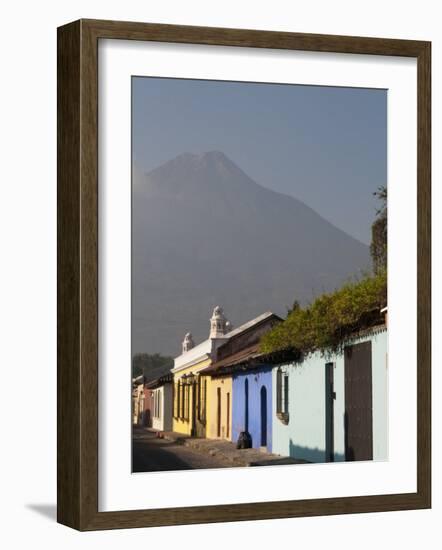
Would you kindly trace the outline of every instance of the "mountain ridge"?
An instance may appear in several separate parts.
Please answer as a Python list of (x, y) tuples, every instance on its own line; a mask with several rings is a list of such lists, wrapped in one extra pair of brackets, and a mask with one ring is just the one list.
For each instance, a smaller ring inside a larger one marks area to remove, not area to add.
[(183, 153), (134, 181), (133, 206), (133, 327), (133, 351), (176, 353), (183, 335), (189, 329), (197, 339), (204, 339), (211, 310), (219, 302), (236, 326), (269, 309), (279, 314), (296, 299), (304, 303), (319, 293), (333, 289), (351, 276), (367, 268), (369, 264), (368, 247), (332, 224), (298, 199), (269, 189), (253, 180), (222, 152), (213, 151), (203, 154)]
[[(278, 197), (282, 200), (286, 199), (296, 201), (300, 203), (306, 208), (336, 229), (366, 247), (367, 245), (353, 235), (348, 233), (337, 226), (333, 222), (326, 218), (300, 199), (282, 192), (271, 189), (260, 183), (255, 181), (249, 176), (224, 153), (220, 151), (214, 150), (202, 153), (194, 153), (186, 152), (180, 154), (159, 166), (154, 168), (148, 172), (140, 175), (145, 181), (141, 183), (148, 186), (151, 176), (155, 177), (160, 174), (162, 170), (171, 165), (177, 164), (184, 160), (191, 159), (192, 161), (203, 160), (214, 158), (237, 171), (247, 178), (248, 182), (261, 191), (271, 194)], [(134, 191), (139, 192), (140, 188)]]

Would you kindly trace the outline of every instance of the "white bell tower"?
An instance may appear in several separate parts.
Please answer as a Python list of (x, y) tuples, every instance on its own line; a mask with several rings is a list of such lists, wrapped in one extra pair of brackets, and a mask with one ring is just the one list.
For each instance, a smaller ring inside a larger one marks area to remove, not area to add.
[(194, 346), (195, 345), (193, 340), (192, 335), (190, 332), (186, 333), (186, 334), (182, 343), (182, 353), (184, 353), (192, 349)]
[(224, 336), (226, 333), (228, 326), (227, 324), (228, 322), (225, 316), (221, 307), (220, 306), (216, 306), (213, 311), (212, 316), (210, 320), (210, 338), (218, 338)]

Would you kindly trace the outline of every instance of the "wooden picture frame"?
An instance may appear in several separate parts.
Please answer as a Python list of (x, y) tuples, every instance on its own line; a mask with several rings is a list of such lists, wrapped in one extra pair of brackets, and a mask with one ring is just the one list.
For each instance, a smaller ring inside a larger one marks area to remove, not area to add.
[[(429, 508), (431, 504), (431, 376), (430, 372), (431, 320), (430, 240), (431, 98), (431, 46), (430, 42), (322, 35), (93, 20), (80, 20), (58, 28), (58, 354), (58, 522), (80, 530), (90, 530), (217, 522)], [(290, 50), (413, 57), (417, 59), (418, 75), (418, 173), (418, 237), (417, 400), (417, 493), (411, 493), (223, 505), (107, 512), (98, 512), (98, 193), (98, 41), (102, 38)]]

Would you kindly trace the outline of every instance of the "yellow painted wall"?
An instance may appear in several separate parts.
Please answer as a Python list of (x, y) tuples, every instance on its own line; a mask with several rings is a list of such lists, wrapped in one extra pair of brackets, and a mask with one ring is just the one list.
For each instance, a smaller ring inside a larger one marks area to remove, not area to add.
[[(214, 439), (226, 439), (231, 440), (232, 428), (232, 380), (231, 376), (212, 378), (208, 380), (207, 393), (207, 414), (206, 437)], [(220, 389), (221, 409), (220, 435), (218, 435), (218, 388)], [(229, 405), (227, 394), (230, 396)], [(229, 411), (226, 410), (229, 406)]]
[(195, 412), (195, 404), (193, 402), (193, 395), (191, 389), (189, 389), (189, 419), (183, 419), (175, 417), (176, 409), (175, 404), (177, 397), (175, 389), (179, 379), (186, 375), (191, 373), (196, 374), (202, 369), (210, 365), (212, 359), (208, 358), (174, 374), (174, 389), (173, 418), (173, 431), (187, 435), (191, 435), (191, 431), (193, 423), (193, 415)]

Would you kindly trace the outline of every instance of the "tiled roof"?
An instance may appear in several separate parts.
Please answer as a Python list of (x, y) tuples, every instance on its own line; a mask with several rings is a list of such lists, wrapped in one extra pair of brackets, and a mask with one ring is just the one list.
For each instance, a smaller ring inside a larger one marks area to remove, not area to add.
[(170, 372), (167, 373), (157, 378), (146, 383), (146, 387), (153, 389), (162, 385), (169, 382), (173, 381), (173, 374)]
[(259, 342), (234, 354), (225, 358), (202, 370), (200, 374), (215, 376), (226, 375), (238, 370), (244, 370), (257, 368), (262, 365), (269, 364), (275, 364), (282, 361), (294, 360), (299, 358), (299, 352), (288, 350), (282, 352), (268, 353), (264, 353), (259, 350)]
[(271, 317), (280, 318), (270, 311), (268, 311), (249, 321), (232, 330), (224, 335), (225, 338), (231, 338), (258, 324), (267, 319)]

